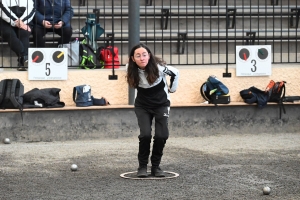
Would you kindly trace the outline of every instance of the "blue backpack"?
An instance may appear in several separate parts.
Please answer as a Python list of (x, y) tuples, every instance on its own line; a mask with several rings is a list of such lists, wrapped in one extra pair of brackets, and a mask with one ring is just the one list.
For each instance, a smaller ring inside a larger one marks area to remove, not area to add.
[(83, 107), (92, 106), (93, 104), (93, 102), (91, 94), (91, 89), (90, 85), (80, 85), (73, 88), (73, 100), (75, 103), (77, 107)]
[(230, 99), (229, 90), (223, 83), (214, 76), (213, 77), (212, 75), (208, 77), (207, 81), (202, 84), (200, 88), (200, 92), (203, 98), (210, 103), (213, 104), (217, 105), (218, 104), (226, 104), (230, 103)]

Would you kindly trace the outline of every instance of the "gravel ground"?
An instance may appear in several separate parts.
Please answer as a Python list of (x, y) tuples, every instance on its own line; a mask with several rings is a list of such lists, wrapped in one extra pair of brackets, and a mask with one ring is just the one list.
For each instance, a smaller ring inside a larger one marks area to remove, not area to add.
[[(296, 133), (290, 134), (262, 134), (243, 135), (234, 133), (229, 135), (216, 135), (208, 137), (184, 137), (177, 138), (171, 137), (167, 142), (161, 166), (163, 170), (179, 173), (179, 177), (171, 179), (157, 180), (137, 180), (120, 178), (121, 173), (136, 171), (138, 143), (137, 137), (133, 138), (111, 139), (87, 141), (49, 142), (0, 144), (0, 199), (10, 200), (23, 199), (118, 199), (178, 199), (182, 200), (201, 199), (267, 199), (293, 200), (300, 199), (300, 161), (300, 134)], [(270, 195), (263, 195), (262, 190), (263, 186), (268, 186), (272, 189)], [(73, 163), (78, 164), (78, 170), (73, 172), (69, 169)]]

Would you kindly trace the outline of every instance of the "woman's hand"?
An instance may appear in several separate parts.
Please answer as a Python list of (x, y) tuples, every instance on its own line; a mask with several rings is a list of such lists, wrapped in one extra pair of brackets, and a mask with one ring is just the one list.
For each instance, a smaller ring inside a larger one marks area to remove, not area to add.
[(26, 30), (29, 32), (31, 32), (31, 28), (27, 25), (23, 24), (25, 25), (20, 28)]
[(26, 30), (29, 32), (31, 32), (31, 28), (27, 25), (21, 20), (17, 20), (15, 21), (16, 27), (17, 27), (21, 29)]
[(63, 21), (59, 21), (58, 23), (54, 24), (54, 28), (57, 29), (58, 29), (62, 28), (63, 24)]
[(25, 23), (21, 20), (19, 19), (15, 21), (15, 26), (19, 28), (21, 28), (24, 24)]
[(52, 25), (49, 21), (45, 20), (44, 19), (42, 23), (45, 28), (51, 28), (52, 26)]

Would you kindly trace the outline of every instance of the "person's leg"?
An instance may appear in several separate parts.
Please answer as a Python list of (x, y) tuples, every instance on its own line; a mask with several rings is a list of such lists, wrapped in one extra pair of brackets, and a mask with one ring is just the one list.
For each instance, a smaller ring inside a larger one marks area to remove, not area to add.
[(20, 40), (23, 46), (23, 50), (24, 51), (20, 52), (19, 60), (20, 66), (24, 66), (27, 67), (28, 65), (28, 54), (29, 42), (29, 38), (31, 34), (32, 33), (26, 30), (20, 29), (16, 31), (18, 32), (17, 33), (18, 37)]
[(25, 30), (13, 27), (9, 24), (1, 19), (0, 22), (0, 34), (3, 40), (8, 42), (8, 45), (13, 52), (17, 55), (18, 59), (18, 66), (19, 66), (18, 70), (25, 70), (27, 69), (23, 66), (27, 63), (28, 55), (29, 40), (30, 32), (29, 32)]
[(164, 176), (164, 174), (159, 167), (163, 154), (163, 150), (165, 146), (166, 140), (168, 139), (169, 135), (168, 125), (169, 111), (170, 107), (160, 107), (162, 108), (155, 109), (155, 116), (154, 114), (155, 120), (155, 132), (153, 146), (151, 158), (152, 167), (151, 169), (152, 175), (159, 176)]
[(34, 47), (45, 47), (45, 41), (44, 37), (47, 32), (47, 31), (48, 30), (43, 27), (38, 26), (34, 26), (32, 31), (34, 43)]
[(1, 19), (0, 30), (0, 34), (3, 40), (4, 41), (8, 42), (8, 44), (10, 48), (13, 52), (15, 52), (18, 57), (22, 55), (24, 51), (24, 48), (22, 43), (20, 39), (19, 39), (17, 34), (19, 29), (11, 26), (6, 22)]
[[(147, 166), (149, 158), (150, 150), (151, 138), (151, 134), (152, 128), (151, 128), (153, 117), (154, 116), (145, 109), (135, 107), (135, 112), (137, 117), (138, 123), (140, 130), (140, 135), (138, 136), (139, 140), (139, 149), (138, 156), (139, 168), (138, 175), (139, 177), (143, 177), (147, 176)], [(143, 170), (140, 174), (139, 172), (142, 167)]]
[(55, 29), (55, 33), (59, 35), (60, 36), (61, 36), (58, 42), (58, 46), (60, 44), (68, 44), (70, 42), (72, 35), (72, 28), (70, 27), (63, 27), (60, 29)]

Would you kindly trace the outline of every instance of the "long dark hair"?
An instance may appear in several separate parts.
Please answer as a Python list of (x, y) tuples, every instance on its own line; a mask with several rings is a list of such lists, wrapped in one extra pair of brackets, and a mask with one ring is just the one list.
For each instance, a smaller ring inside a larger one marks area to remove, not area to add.
[(131, 59), (134, 55), (135, 50), (139, 48), (143, 48), (147, 50), (147, 51), (150, 55), (150, 58), (146, 67), (145, 66), (145, 71), (147, 75), (146, 79), (151, 86), (156, 80), (159, 76), (158, 64), (161, 65), (165, 65), (166, 63), (162, 59), (157, 57), (151, 53), (150, 49), (144, 44), (143, 43), (139, 43), (139, 44), (133, 47), (130, 53), (129, 57), (129, 61), (126, 78), (128, 83), (130, 87), (137, 88), (139, 84), (140, 79), (139, 76), (138, 65)]

